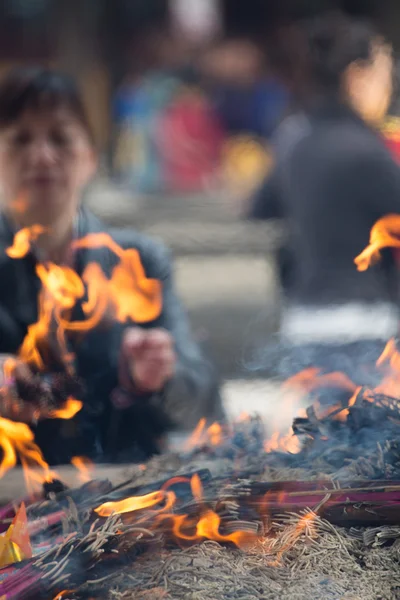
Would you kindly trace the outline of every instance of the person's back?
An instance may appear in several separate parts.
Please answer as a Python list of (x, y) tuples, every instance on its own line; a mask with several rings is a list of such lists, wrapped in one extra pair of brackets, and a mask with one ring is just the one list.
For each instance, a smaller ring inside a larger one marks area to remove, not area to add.
[(282, 218), (287, 224), (288, 235), (284, 251), (281, 272), (284, 276), (285, 303), (282, 311), (281, 340), (289, 345), (289, 360), (285, 360), (285, 376), (311, 365), (331, 370), (347, 370), (349, 374), (355, 374), (355, 362), (363, 363), (367, 354), (372, 362), (377, 359), (386, 341), (398, 331), (398, 295), (395, 262), (391, 253), (385, 253), (380, 262), (367, 272), (358, 272), (354, 261), (368, 243), (372, 226), (384, 215), (400, 212), (400, 169), (374, 127), (380, 123), (389, 105), (392, 88), (393, 61), (391, 51), (368, 25), (338, 14), (324, 16), (305, 24), (303, 29), (305, 53), (303, 65), (307, 94), (298, 96), (297, 112), (280, 131), (276, 143), (276, 167), (273, 176), (254, 200), (250, 216), (254, 218)]
[(353, 260), (368, 243), (372, 226), (384, 213), (400, 211), (400, 171), (379, 137), (354, 113), (346, 108), (329, 106), (309, 118), (310, 128), (281, 163), (279, 175), (283, 209), (289, 223), (290, 246), (294, 254), (292, 286), (289, 301), (314, 306), (354, 302), (387, 303), (393, 301), (393, 290), (390, 284), (390, 264), (384, 262), (372, 269), (363, 273), (358, 273)]

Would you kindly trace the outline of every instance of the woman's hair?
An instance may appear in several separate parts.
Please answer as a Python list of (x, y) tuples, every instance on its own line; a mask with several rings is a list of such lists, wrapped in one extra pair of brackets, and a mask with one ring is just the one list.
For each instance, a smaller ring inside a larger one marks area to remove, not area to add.
[(68, 109), (84, 128), (91, 142), (93, 142), (93, 134), (87, 116), (82, 98), (77, 85), (73, 79), (67, 75), (48, 69), (37, 67), (19, 67), (10, 71), (0, 82), (0, 129), (13, 124), (26, 110), (52, 110), (62, 107)]
[(374, 42), (377, 38), (377, 34), (370, 23), (352, 18), (339, 13), (334, 13), (318, 17), (305, 23), (305, 29), (310, 75), (312, 81), (322, 90), (333, 91), (337, 90), (341, 87), (343, 74), (350, 65), (357, 61), (367, 62), (372, 58), (373, 46)]
[(271, 43), (267, 49), (272, 67), (283, 77), (296, 97), (303, 100), (315, 94), (330, 94), (341, 93), (344, 72), (350, 65), (357, 61), (367, 62), (372, 59), (372, 55), (374, 42), (378, 39), (378, 35), (374, 28), (368, 21), (349, 16), (339, 11), (325, 13), (315, 17), (302, 20), (280, 29), (277, 35), (272, 37)]

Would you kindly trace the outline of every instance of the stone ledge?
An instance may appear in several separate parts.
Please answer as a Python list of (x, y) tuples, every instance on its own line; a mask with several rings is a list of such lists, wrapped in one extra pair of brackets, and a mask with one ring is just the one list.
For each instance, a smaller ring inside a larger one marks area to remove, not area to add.
[(223, 255), (227, 254), (236, 255), (264, 255), (275, 252), (280, 245), (283, 235), (282, 228), (272, 224), (261, 223), (253, 224), (237, 222), (229, 223), (215, 223), (203, 221), (182, 221), (178, 223), (172, 222), (163, 222), (145, 226), (141, 230), (151, 236), (161, 239), (176, 255)]

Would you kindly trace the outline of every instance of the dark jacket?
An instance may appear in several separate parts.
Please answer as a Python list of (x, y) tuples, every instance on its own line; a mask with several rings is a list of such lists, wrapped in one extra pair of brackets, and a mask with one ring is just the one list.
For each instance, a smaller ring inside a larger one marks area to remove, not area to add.
[(320, 306), (358, 301), (369, 302), (394, 302), (397, 298), (397, 283), (391, 253), (386, 253), (382, 262), (364, 273), (357, 272), (353, 259), (368, 245), (371, 228), (378, 219), (387, 213), (400, 213), (400, 170), (378, 134), (371, 129), (349, 108), (334, 102), (326, 102), (307, 114), (297, 115), (277, 136), (277, 168), (254, 199), (249, 216), (259, 219), (284, 218), (288, 226), (288, 243), (281, 253), (281, 273), (286, 293), (291, 303), (308, 306)]
[[(114, 322), (110, 325), (97, 327), (80, 339), (69, 339), (69, 347), (76, 355), (76, 373), (82, 378), (85, 388), (83, 409), (72, 421), (51, 420), (40, 422), (35, 431), (36, 440), (50, 464), (67, 463), (74, 454), (88, 456), (95, 460), (142, 460), (158, 450), (158, 439), (169, 429), (177, 428), (187, 430), (193, 428), (201, 417), (221, 419), (223, 414), (216, 375), (212, 366), (204, 357), (191, 335), (186, 315), (176, 295), (172, 277), (170, 256), (164, 246), (132, 230), (107, 231), (122, 248), (134, 248), (138, 250), (147, 277), (161, 280), (163, 289), (163, 308), (158, 320), (141, 325), (146, 328), (163, 327), (172, 333), (178, 358), (178, 365), (175, 377), (168, 384), (161, 394), (143, 395), (136, 392), (133, 386), (122, 389), (118, 374), (126, 371), (120, 351), (122, 335), (125, 328), (135, 324), (129, 323), (124, 325)], [(0, 292), (0, 353), (17, 353), (29, 325), (37, 321), (37, 300), (40, 284), (35, 272), (36, 260), (32, 253), (19, 260), (9, 259), (4, 250), (12, 243), (13, 234), (3, 215), (0, 220), (0, 274), (2, 285)], [(88, 262), (97, 262), (108, 276), (118, 260), (108, 248), (79, 250), (76, 254), (74, 268), (81, 275)], [(77, 238), (83, 237), (89, 233), (106, 231), (106, 227), (85, 209), (79, 213), (77, 225)], [(77, 307), (74, 319), (79, 318), (81, 308)]]

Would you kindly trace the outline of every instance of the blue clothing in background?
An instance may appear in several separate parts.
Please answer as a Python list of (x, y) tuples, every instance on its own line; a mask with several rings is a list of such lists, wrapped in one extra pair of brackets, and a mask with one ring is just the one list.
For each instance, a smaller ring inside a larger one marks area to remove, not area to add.
[(264, 138), (269, 139), (281, 119), (289, 101), (289, 94), (281, 84), (271, 79), (257, 84), (251, 88), (242, 88), (235, 86), (220, 86), (213, 92), (215, 107), (225, 127), (231, 134), (250, 133)]

